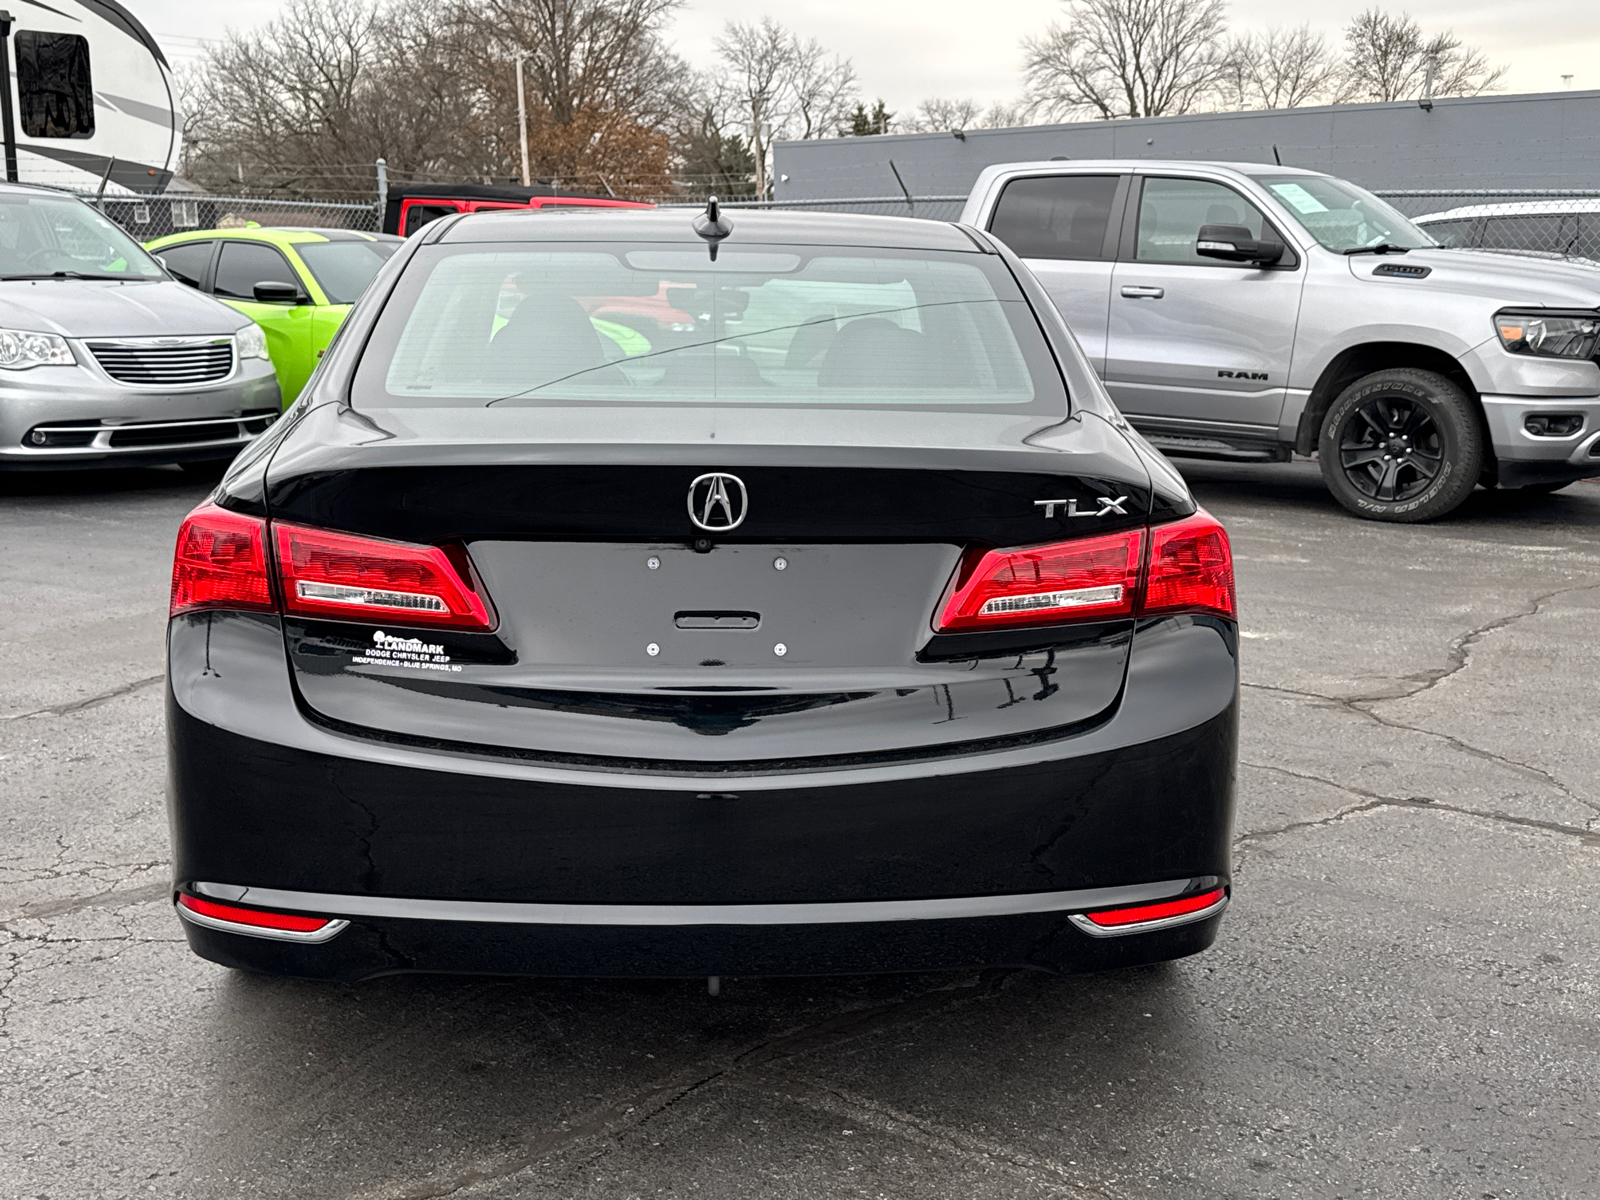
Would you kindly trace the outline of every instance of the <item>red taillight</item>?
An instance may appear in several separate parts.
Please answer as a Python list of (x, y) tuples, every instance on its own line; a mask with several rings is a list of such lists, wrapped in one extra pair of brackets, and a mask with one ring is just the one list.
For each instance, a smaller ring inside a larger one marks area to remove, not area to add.
[(1097, 927), (1111, 929), (1195, 914), (1219, 905), (1226, 895), (1225, 889), (1219, 888), (1210, 891), (1173, 900), (1083, 914), (1086, 920)]
[(1150, 566), (1141, 613), (1192, 612), (1208, 613), (1236, 619), (1236, 599), (1231, 550), (1226, 532), (1208, 513), (1199, 509), (1193, 516), (1171, 524), (1153, 527)]
[(286, 613), (346, 620), (384, 619), (411, 624), (489, 631), (495, 622), (484, 597), (469, 581), (471, 570), (462, 554), (460, 568), (446, 551), (438, 547), (386, 541), (274, 522), (273, 526)]
[(1142, 555), (1143, 531), (1136, 529), (1117, 534), (1040, 547), (986, 553), (950, 597), (938, 622), (941, 630), (984, 628), (1111, 618), (1133, 614)]
[[(1201, 509), (1192, 516), (1170, 524), (1038, 547), (989, 551), (961, 575), (936, 624), (943, 631), (1055, 624), (1182, 612), (1215, 614), (1231, 619), (1237, 618), (1231, 552), (1225, 530)], [(1143, 561), (1148, 531), (1149, 565)]]
[(205, 503), (188, 515), (180, 529), (175, 550), (169, 616), (198, 610), (219, 608), (255, 611), (275, 611), (265, 553), (265, 521)]
[(177, 899), (178, 906), (192, 913), (218, 921), (285, 933), (310, 934), (320, 932), (335, 923), (335, 919), (294, 914), (270, 912), (220, 903), (181, 893)]

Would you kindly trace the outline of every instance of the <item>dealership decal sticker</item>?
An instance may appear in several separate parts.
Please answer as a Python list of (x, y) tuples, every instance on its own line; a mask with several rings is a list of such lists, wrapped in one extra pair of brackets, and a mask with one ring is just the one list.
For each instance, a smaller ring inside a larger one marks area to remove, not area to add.
[(416, 670), (428, 670), (450, 672), (461, 672), (461, 666), (453, 663), (442, 644), (424, 642), (417, 638), (394, 637), (379, 629), (373, 633), (373, 647), (354, 657), (353, 662), (359, 665), (380, 665)]

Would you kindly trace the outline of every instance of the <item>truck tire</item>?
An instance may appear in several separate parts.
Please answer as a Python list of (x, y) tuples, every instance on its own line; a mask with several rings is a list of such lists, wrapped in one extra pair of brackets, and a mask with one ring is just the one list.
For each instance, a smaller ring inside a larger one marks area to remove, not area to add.
[(1459, 386), (1444, 376), (1427, 370), (1402, 368), (1376, 371), (1354, 382), (1338, 396), (1324, 417), (1317, 452), (1324, 481), (1339, 503), (1362, 518), (1395, 522), (1417, 522), (1435, 519), (1457, 508), (1475, 488), (1484, 467), (1485, 451), (1482, 429), (1472, 400)]

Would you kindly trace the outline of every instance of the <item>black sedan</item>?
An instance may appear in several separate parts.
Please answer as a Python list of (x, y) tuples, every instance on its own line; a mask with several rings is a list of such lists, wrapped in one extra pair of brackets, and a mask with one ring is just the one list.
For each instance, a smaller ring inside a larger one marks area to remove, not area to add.
[(1237, 624), (1227, 535), (1113, 408), (1053, 306), (1018, 259), (984, 232), (946, 223), (848, 216), (718, 212), (475, 214), (440, 220), (389, 260), (287, 416), (249, 447), (179, 533), (170, 607), (168, 722), (176, 906), (195, 952), (231, 967), (338, 980), (409, 971), (705, 976), (918, 970), (989, 965), (1089, 971), (1183, 956), (1211, 944), (1227, 902), (1237, 743)]

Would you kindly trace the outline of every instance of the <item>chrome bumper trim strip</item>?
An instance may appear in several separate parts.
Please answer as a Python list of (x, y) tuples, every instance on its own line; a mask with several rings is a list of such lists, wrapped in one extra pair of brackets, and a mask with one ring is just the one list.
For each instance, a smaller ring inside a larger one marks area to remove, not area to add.
[[(981, 918), (1117, 907), (1174, 898), (1199, 887), (1217, 887), (1217, 880), (1182, 879), (1131, 886), (1051, 892), (920, 900), (722, 905), (609, 905), (463, 901), (327, 894), (210, 883), (193, 883), (195, 893), (222, 901), (246, 903), (269, 909), (354, 918), (368, 917), (510, 924), (599, 926), (800, 925)], [(1201, 919), (1214, 909), (1177, 920)], [(1143, 932), (1145, 925), (1125, 932)]]

